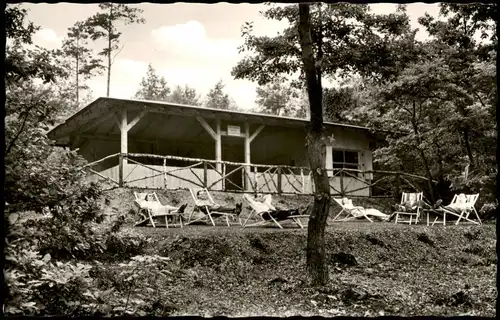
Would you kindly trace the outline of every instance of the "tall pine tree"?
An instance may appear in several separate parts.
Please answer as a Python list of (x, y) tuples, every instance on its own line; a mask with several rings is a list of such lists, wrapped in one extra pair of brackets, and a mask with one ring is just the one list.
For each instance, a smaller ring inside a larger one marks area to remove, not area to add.
[(167, 85), (165, 78), (157, 74), (155, 70), (150, 63), (146, 74), (141, 80), (139, 89), (134, 96), (134, 98), (146, 100), (161, 101), (168, 101), (170, 89)]
[(105, 39), (107, 43), (106, 47), (98, 54), (107, 57), (107, 96), (109, 97), (110, 91), (111, 69), (114, 59), (121, 50), (113, 55), (113, 53), (119, 49), (119, 40), (122, 32), (118, 31), (117, 24), (122, 21), (125, 25), (136, 23), (145, 23), (145, 19), (138, 16), (144, 11), (137, 8), (133, 8), (125, 4), (107, 3), (102, 3), (98, 5), (102, 12), (97, 13), (86, 20), (85, 24), (90, 37), (94, 41), (101, 38)]

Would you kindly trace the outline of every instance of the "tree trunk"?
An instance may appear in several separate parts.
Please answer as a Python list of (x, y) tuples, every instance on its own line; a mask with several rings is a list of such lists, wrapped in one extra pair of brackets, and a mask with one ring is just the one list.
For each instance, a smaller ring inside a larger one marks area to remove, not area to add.
[[(79, 61), (78, 50), (77, 52), (76, 61), (76, 103), (78, 109), (79, 101)], [(78, 42), (77, 44), (77, 50), (80, 49), (78, 47)]]
[(312, 47), (311, 28), (309, 8), (309, 4), (299, 4), (299, 35), (305, 74), (306, 74), (310, 111), (310, 121), (309, 130), (306, 140), (306, 145), (309, 164), (313, 177), (315, 188), (313, 205), (308, 225), (307, 252), (307, 268), (310, 279), (311, 285), (315, 286), (320, 285), (325, 285), (328, 281), (328, 270), (325, 259), (325, 241), (324, 234), (330, 203), (330, 187), (325, 165), (326, 154), (325, 141), (323, 133), (322, 94), (321, 84), (317, 76), (314, 56)]
[(442, 199), (444, 195), (442, 194), (442, 190), (440, 186), (444, 184), (445, 179), (444, 174), (444, 169), (443, 162), (444, 164), (443, 158), (441, 154), (441, 148), (438, 142), (435, 141), (434, 144), (435, 147), (438, 160), (438, 170), (439, 170), (437, 179), (438, 181), (438, 185), (436, 189), (436, 197)]
[(108, 61), (107, 80), (107, 97), (109, 97), (110, 93), (110, 85), (111, 67), (111, 35), (109, 35), (108, 38)]
[(113, 15), (113, 8), (111, 5), (110, 10), (110, 19), (108, 29), (108, 61), (107, 88), (107, 97), (109, 97), (110, 93), (110, 85), (111, 67), (111, 57), (112, 51), (111, 53), (112, 43), (112, 38), (111, 40), (112, 33), (111, 18)]
[[(430, 170), (427, 157), (425, 155), (424, 151), (419, 147), (417, 147), (417, 151), (418, 150), (422, 160), (424, 164), (424, 167), (428, 181), (428, 185), (431, 197), (431, 200), (434, 204), (435, 200), (435, 193), (434, 188), (432, 184), (433, 179)], [(418, 145), (420, 145), (422, 142), (416, 121), (416, 110), (415, 103), (413, 100), (413, 118), (411, 121), (415, 136), (416, 136)]]
[(464, 143), (467, 154), (469, 161), (470, 168), (473, 169), (476, 167), (474, 162), (473, 159), (472, 149), (471, 148), (469, 134), (469, 129), (467, 125), (463, 131), (463, 135)]

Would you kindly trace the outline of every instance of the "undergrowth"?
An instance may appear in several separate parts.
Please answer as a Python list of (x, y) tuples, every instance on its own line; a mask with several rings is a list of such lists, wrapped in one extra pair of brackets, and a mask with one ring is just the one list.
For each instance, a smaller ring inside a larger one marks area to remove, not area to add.
[[(200, 226), (181, 229), (145, 228), (130, 227), (122, 218), (117, 217), (105, 224), (88, 223), (85, 229), (50, 229), (51, 218), (11, 225), (8, 233), (6, 273), (8, 294), (5, 312), (9, 315), (92, 315), (96, 316), (147, 315), (161, 316), (194, 314), (204, 316), (244, 316), (267, 315), (271, 316), (312, 315), (334, 316), (427, 315), (494, 315), (496, 292), (494, 283), (496, 263), (494, 230), (492, 226), (471, 227), (467, 226), (427, 228), (378, 223), (361, 225), (351, 224), (337, 224), (327, 229), (325, 239), (330, 281), (325, 287), (309, 287), (305, 271), (306, 231), (302, 230), (218, 228)], [(40, 226), (51, 231), (50, 235), (39, 231)]]

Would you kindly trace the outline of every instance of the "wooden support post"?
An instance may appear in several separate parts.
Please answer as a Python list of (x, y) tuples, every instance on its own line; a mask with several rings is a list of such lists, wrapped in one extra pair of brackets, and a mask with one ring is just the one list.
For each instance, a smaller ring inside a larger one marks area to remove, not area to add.
[(216, 119), (216, 130), (214, 131), (212, 127), (206, 122), (206, 120), (201, 117), (197, 116), (199, 117), (196, 117), (198, 121), (215, 141), (215, 160), (219, 162), (216, 163), (216, 170), (220, 173), (221, 173), (222, 167), (220, 161), (222, 160), (221, 143), (221, 126), (220, 119)]
[(305, 181), (304, 177), (303, 168), (300, 169), (300, 170), (302, 185), (302, 194), (306, 193), (305, 192)]
[(124, 170), (127, 165), (126, 155), (128, 152), (128, 130), (127, 109), (123, 108), (121, 111), (120, 127), (121, 137), (120, 141), (121, 145), (120, 151), (119, 176), (119, 183), (120, 187), (123, 187), (123, 182)]
[(281, 195), (282, 191), (282, 169), (279, 165), (277, 172), (278, 176), (277, 177), (277, 190), (278, 194)]
[(163, 161), (163, 169), (164, 183), (164, 187), (166, 190), (168, 186), (166, 170), (166, 158), (164, 158)]
[(127, 124), (127, 131), (128, 131), (134, 126), (145, 116), (147, 112), (146, 110), (142, 110), (131, 122)]
[(119, 187), (123, 187), (123, 156), (121, 153), (119, 156), (119, 177), (118, 184), (119, 182)]
[[(222, 177), (224, 177), (226, 175), (226, 167), (225, 163), (220, 164), (221, 166), (222, 173)], [(222, 181), (221, 180), (222, 184), (222, 189), (220, 190), (225, 190), (225, 180), (227, 179), (223, 178)]]
[[(221, 132), (221, 126), (220, 119), (217, 119), (216, 124), (216, 141), (215, 139), (216, 145), (216, 150), (215, 154), (217, 163), (216, 164), (216, 168), (218, 172), (222, 172), (222, 164), (219, 162), (223, 160), (222, 159)], [(224, 188), (224, 183), (225, 179), (223, 179), (222, 182), (222, 191)], [(225, 174), (223, 171), (223, 175)]]
[(256, 193), (258, 189), (258, 171), (257, 167), (254, 167), (254, 173), (253, 177), (254, 181), (254, 187), (255, 185), (253, 192), (255, 192)]
[(343, 178), (344, 174), (343, 173), (343, 169), (340, 169), (340, 175), (339, 173), (340, 183), (340, 193), (341, 197), (344, 197), (345, 194), (344, 189), (344, 182)]
[(249, 192), (250, 188), (250, 183), (249, 179), (250, 175), (251, 153), (250, 146), (250, 127), (248, 122), (245, 122), (245, 139), (244, 144), (245, 160), (245, 164), (248, 164), (245, 166), (244, 185), (244, 190)]
[[(245, 172), (247, 173), (245, 179), (245, 191), (250, 191), (251, 189), (251, 183), (250, 179), (251, 167), (250, 168), (251, 160), (251, 143), (264, 128), (265, 127), (264, 125), (260, 125), (252, 135), (250, 135), (250, 127), (248, 122), (245, 122), (245, 163), (248, 164), (245, 168)], [(257, 177), (257, 173), (255, 171), (255, 175), (254, 178), (256, 182)]]
[(204, 174), (203, 179), (204, 183), (204, 187), (207, 188), (208, 184), (207, 170), (208, 170), (207, 166), (207, 162), (205, 160), (203, 163)]

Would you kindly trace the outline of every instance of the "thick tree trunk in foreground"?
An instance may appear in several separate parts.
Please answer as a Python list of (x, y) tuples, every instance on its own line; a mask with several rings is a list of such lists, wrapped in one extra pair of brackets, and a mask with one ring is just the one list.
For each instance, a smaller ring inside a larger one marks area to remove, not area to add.
[(311, 28), (309, 8), (309, 4), (299, 4), (299, 34), (305, 73), (307, 78), (307, 84), (311, 117), (309, 130), (306, 140), (306, 145), (309, 163), (310, 168), (312, 172), (315, 189), (313, 206), (308, 225), (307, 254), (307, 267), (312, 286), (323, 285), (328, 282), (328, 270), (325, 261), (325, 243), (324, 234), (330, 203), (330, 189), (328, 177), (325, 168), (326, 151), (323, 130), (322, 97), (322, 92), (321, 83), (316, 72), (316, 67), (312, 47)]

